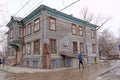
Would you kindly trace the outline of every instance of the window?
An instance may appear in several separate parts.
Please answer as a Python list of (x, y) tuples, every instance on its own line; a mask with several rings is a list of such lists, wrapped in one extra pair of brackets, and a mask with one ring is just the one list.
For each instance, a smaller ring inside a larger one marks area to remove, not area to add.
[(79, 32), (79, 35), (82, 36), (83, 36), (83, 29), (80, 25), (78, 28)]
[(26, 30), (28, 30), (28, 34), (31, 34), (32, 30), (32, 26), (30, 22), (28, 25), (28, 29)]
[(19, 29), (19, 37), (22, 37), (22, 30), (24, 29), (20, 28)]
[(25, 54), (25, 45), (23, 45), (23, 54)]
[(75, 24), (72, 24), (72, 33), (73, 35), (77, 35), (77, 28)]
[(26, 42), (25, 49), (25, 53), (26, 55), (28, 50), (27, 49), (28, 47)]
[(22, 28), (24, 29), (24, 36), (26, 36), (26, 27)]
[(93, 30), (91, 30), (91, 38), (95, 38), (95, 31)]
[(13, 38), (13, 29), (11, 29), (10, 32), (10, 38)]
[(57, 51), (56, 39), (50, 39), (50, 52), (52, 53), (56, 53)]
[(84, 53), (84, 43), (82, 42), (80, 42), (80, 53)]
[(34, 41), (34, 54), (40, 54), (40, 40), (36, 40), (38, 41)]
[(40, 18), (37, 18), (34, 22), (34, 31), (38, 31), (40, 28)]
[(26, 45), (28, 46), (27, 49), (27, 54), (31, 54), (31, 43), (30, 42)]
[(92, 44), (92, 52), (95, 53), (96, 53), (96, 45), (94, 44)]
[(9, 56), (12, 56), (12, 50), (13, 49), (9, 48)]
[(14, 52), (12, 48), (9, 48), (9, 56), (14, 56)]
[(77, 42), (73, 42), (73, 52), (74, 54), (78, 53), (78, 46)]
[(56, 29), (56, 19), (55, 18), (51, 18), (50, 16), (49, 23), (49, 29), (53, 31), (57, 30)]

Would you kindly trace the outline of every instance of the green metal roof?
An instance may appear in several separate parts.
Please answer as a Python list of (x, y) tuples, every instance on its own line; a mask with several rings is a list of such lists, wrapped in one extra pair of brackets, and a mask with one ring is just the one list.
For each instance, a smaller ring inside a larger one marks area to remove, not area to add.
[(9, 27), (11, 27), (13, 23), (19, 23), (17, 24), (22, 25), (21, 21), (22, 19), (23, 18), (11, 16), (11, 19), (7, 25)]
[[(69, 15), (56, 10), (51, 8), (44, 5), (42, 5), (40, 6), (27, 16), (21, 21), (25, 24), (31, 21), (32, 20), (33, 20), (37, 17), (42, 14), (42, 11), (46, 11), (48, 15), (49, 13), (52, 17), (53, 16), (66, 20), (72, 22), (70, 23), (75, 23), (83, 26), (86, 22), (86, 21), (79, 19)], [(93, 29), (97, 27), (96, 25), (89, 23), (87, 23), (87, 27), (93, 28)]]
[[(42, 5), (37, 8), (27, 16), (23, 19), (21, 21), (23, 25), (27, 24), (28, 23), (36, 18), (42, 14), (42, 11), (46, 11), (47, 13), (48, 14), (52, 16), (53, 16), (66, 20), (72, 22), (70, 23), (75, 23), (80, 25), (83, 26), (86, 22), (86, 21), (79, 19), (64, 13), (51, 8), (44, 5)], [(87, 27), (89, 27), (94, 29), (98, 26), (90, 23), (87, 23)], [(12, 19), (8, 24), (9, 27), (13, 22)]]

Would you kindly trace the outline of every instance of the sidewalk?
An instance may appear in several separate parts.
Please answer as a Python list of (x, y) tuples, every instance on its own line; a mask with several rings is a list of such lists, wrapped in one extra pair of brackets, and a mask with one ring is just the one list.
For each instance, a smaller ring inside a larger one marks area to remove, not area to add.
[(19, 67), (6, 65), (4, 67), (2, 66), (1, 65), (0, 70), (11, 73), (29, 73), (42, 72), (46, 72), (51, 71), (53, 70), (45, 69), (36, 69), (23, 67)]
[(67, 69), (72, 69), (70, 68), (63, 68), (49, 69), (37, 69), (25, 67), (19, 67), (6, 65), (3, 67), (4, 66), (0, 66), (0, 70), (10, 73), (30, 73), (43, 72), (48, 72), (55, 71), (59, 71)]
[[(30, 73), (43, 72), (57, 71), (65, 70), (69, 68), (64, 68), (50, 69), (36, 69), (23, 67), (19, 67), (6, 65), (3, 67), (4, 66), (0, 66), (0, 70), (11, 73)], [(114, 62), (110, 63), (114, 66), (106, 67), (108, 68), (103, 68), (101, 69), (100, 67), (100, 70), (98, 74), (100, 74), (97, 76), (99, 76), (110, 70), (115, 68), (117, 66), (120, 65), (120, 64), (118, 64), (116, 63), (119, 63), (120, 63), (120, 61), (116, 61), (118, 62)], [(93, 67), (93, 69), (97, 67), (95, 66), (101, 66), (99, 65), (103, 66), (109, 63), (100, 63), (98, 64), (90, 64), (85, 66), (88, 67)], [(72, 69), (74, 68), (70, 68), (68, 69)], [(116, 66), (115, 63), (116, 64), (117, 64)]]

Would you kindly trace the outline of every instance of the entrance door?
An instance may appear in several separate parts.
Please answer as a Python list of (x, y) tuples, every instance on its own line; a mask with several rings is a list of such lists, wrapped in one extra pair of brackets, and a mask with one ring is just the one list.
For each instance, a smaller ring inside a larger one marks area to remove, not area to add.
[(20, 50), (17, 50), (16, 53), (16, 63), (19, 64), (21, 60), (20, 61), (21, 57)]
[(78, 51), (77, 42), (73, 42), (73, 53), (77, 53)]
[(72, 58), (66, 57), (66, 65), (64, 66), (68, 67), (71, 67), (71, 59)]
[(33, 60), (33, 68), (38, 68), (38, 60)]

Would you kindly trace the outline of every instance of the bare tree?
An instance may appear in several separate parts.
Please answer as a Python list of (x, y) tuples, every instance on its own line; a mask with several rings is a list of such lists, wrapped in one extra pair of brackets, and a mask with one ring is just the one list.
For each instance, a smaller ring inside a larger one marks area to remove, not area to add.
[(83, 20), (87, 22), (91, 22), (93, 20), (94, 16), (94, 14), (89, 11), (88, 7), (84, 7), (80, 12), (80, 15)]
[(108, 30), (103, 30), (105, 31), (101, 32), (100, 36), (99, 34), (99, 40), (98, 38), (99, 44), (99, 52), (100, 56), (103, 56), (109, 58), (109, 56), (113, 51), (115, 47), (115, 42), (114, 41), (115, 39), (112, 35)]
[[(87, 55), (87, 57), (88, 57), (88, 44), (87, 44), (87, 40), (89, 39), (87, 38), (87, 31), (86, 31), (86, 27), (89, 23), (92, 23), (97, 26), (95, 30), (96, 36), (98, 34), (98, 30), (102, 27), (110, 20), (110, 18), (104, 18), (99, 14), (98, 15), (95, 15), (93, 12), (90, 12), (90, 11), (88, 7), (85, 7), (80, 11), (80, 15), (82, 20), (83, 19), (85, 22), (83, 26), (84, 26), (84, 33), (85, 35), (84, 36), (85, 47), (86, 47), (86, 55)], [(109, 44), (109, 49), (112, 48), (112, 44)], [(96, 43), (98, 45), (99, 42), (97, 41), (97, 39), (96, 39)], [(88, 58), (87, 58), (87, 62), (88, 62)], [(101, 52), (99, 52), (100, 54)], [(107, 52), (109, 54), (109, 52)], [(99, 50), (102, 51), (102, 50)], [(97, 38), (97, 37), (96, 38)], [(105, 42), (105, 41), (104, 41)], [(102, 46), (102, 45), (101, 45)], [(107, 46), (106, 46), (107, 47)], [(101, 48), (100, 48), (101, 49)]]
[(97, 26), (96, 30), (98, 30), (108, 22), (111, 18), (107, 17), (109, 18), (104, 18), (99, 14), (96, 16), (92, 11), (91, 13), (88, 7), (83, 7), (83, 8), (80, 12), (81, 19), (82, 19), (87, 22), (83, 25), (87, 25), (88, 23), (92, 23), (96, 25)]
[(5, 34), (6, 30), (4, 30), (1, 26), (0, 30), (0, 34), (1, 32), (0, 37), (0, 45), (1, 49), (0, 49), (2, 53), (1, 55), (5, 56), (7, 52), (7, 35)]

